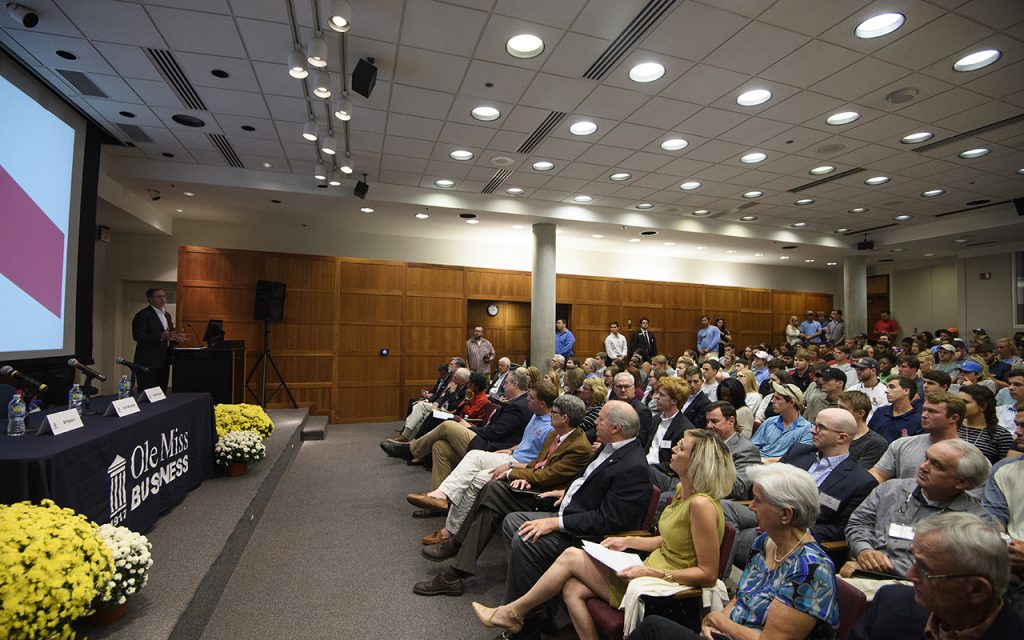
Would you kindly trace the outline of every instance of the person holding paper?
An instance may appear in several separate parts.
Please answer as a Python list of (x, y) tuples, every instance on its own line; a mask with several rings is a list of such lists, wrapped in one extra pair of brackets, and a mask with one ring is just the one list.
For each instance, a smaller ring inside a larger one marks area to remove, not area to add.
[(659, 524), (661, 535), (650, 537), (611, 537), (604, 540), (602, 546), (615, 551), (634, 549), (651, 553), (644, 562), (616, 572), (595, 560), (585, 551), (575, 548), (567, 548), (526, 594), (506, 605), (491, 609), (474, 602), (473, 607), (478, 618), (485, 627), (505, 628), (515, 634), (523, 628), (523, 615), (561, 593), (580, 640), (598, 639), (597, 630), (584, 602), (591, 597), (608, 598), (613, 607), (619, 606), (628, 581), (641, 576), (649, 576), (680, 584), (703, 587), (715, 585), (719, 569), (719, 549), (724, 533), (724, 518), (719, 499), (730, 492), (735, 479), (735, 470), (728, 448), (713, 434), (705, 430), (689, 429), (673, 449), (670, 466), (680, 479), (674, 499), (663, 511)]
[(459, 368), (454, 373), (451, 380), (442, 393), (432, 402), (428, 400), (422, 400), (413, 404), (405, 422), (405, 426), (399, 437), (394, 439), (395, 442), (407, 442), (420, 435), (421, 428), (436, 410), (446, 411), (455, 409), (463, 400), (467, 392), (467, 385), (471, 377), (471, 371), (467, 368)]

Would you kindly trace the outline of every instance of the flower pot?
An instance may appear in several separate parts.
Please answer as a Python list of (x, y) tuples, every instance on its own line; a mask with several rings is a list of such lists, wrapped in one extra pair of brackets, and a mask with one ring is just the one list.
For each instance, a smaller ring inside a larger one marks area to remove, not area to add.
[(127, 612), (128, 604), (127, 600), (119, 605), (114, 603), (97, 605), (95, 612), (86, 618), (87, 623), (94, 625), (106, 625), (115, 621), (121, 617)]
[(241, 476), (246, 474), (248, 465), (247, 463), (230, 463), (226, 468), (226, 476)]

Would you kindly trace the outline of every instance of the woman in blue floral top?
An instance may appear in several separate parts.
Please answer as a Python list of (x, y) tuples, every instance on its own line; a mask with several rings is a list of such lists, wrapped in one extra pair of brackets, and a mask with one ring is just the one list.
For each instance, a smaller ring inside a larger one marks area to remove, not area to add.
[(773, 464), (749, 469), (754, 498), (750, 505), (757, 518), (758, 528), (763, 532), (754, 543), (750, 558), (741, 578), (736, 595), (723, 610), (709, 613), (703, 620), (700, 636), (674, 622), (655, 616), (647, 617), (627, 640), (659, 640), (665, 638), (679, 640), (708, 639), (756, 640), (763, 635), (774, 640), (831, 640), (835, 638), (839, 620), (834, 565), (807, 530), (817, 519), (819, 507), (817, 486), (808, 472), (786, 464)]

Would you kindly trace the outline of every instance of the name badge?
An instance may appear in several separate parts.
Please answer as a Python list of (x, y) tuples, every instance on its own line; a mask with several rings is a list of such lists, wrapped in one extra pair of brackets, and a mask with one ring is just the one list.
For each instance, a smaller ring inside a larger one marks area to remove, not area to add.
[(131, 414), (140, 412), (139, 406), (134, 398), (127, 398), (113, 401), (104, 414), (104, 416), (110, 416), (115, 414), (119, 417), (123, 417)]
[(667, 439), (664, 439), (660, 441), (660, 447), (663, 448), (667, 448), (671, 449), (674, 445), (672, 441)]
[(907, 540), (914, 540), (915, 530), (913, 526), (891, 523), (889, 527), (889, 531), (888, 533), (891, 538), (895, 538)]
[(59, 435), (85, 426), (77, 410), (72, 408), (67, 410), (47, 415), (47, 421), (39, 431), (40, 434), (51, 432), (55, 435)]
[(823, 493), (819, 493), (819, 504), (823, 506), (831, 509), (834, 511), (838, 511), (840, 506), (840, 500), (833, 497), (827, 494)]

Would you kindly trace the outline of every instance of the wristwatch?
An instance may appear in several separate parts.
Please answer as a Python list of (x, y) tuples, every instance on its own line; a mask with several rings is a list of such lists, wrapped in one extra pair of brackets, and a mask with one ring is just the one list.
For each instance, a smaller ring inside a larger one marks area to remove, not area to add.
[(670, 570), (665, 570), (664, 573), (663, 579), (668, 582), (673, 583), (675, 583), (675, 581)]

